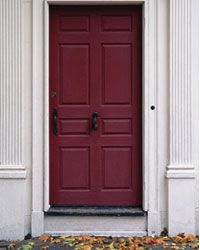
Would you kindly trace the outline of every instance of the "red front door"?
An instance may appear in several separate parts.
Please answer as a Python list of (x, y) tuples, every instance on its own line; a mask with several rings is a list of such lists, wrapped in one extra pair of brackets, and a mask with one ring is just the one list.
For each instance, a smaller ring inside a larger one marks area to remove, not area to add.
[(98, 206), (105, 205), (129, 205), (140, 206), (142, 194), (141, 176), (142, 168), (142, 145), (141, 102), (142, 98), (141, 91), (142, 82), (141, 78), (142, 72), (142, 6), (51, 6), (50, 11), (50, 114), (49, 120), (50, 124), (50, 205), (94, 205)]

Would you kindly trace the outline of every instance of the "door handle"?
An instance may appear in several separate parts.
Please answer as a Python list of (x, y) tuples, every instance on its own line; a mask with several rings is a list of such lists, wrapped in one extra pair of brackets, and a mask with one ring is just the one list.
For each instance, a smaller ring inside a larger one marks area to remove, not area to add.
[(91, 125), (93, 131), (96, 131), (98, 129), (97, 118), (99, 115), (99, 113), (95, 111), (94, 113), (93, 111), (92, 118), (92, 125), (91, 123), (92, 127)]
[(52, 130), (54, 135), (57, 135), (58, 130), (57, 127), (57, 122), (58, 112), (56, 108), (55, 107), (52, 113), (53, 122), (53, 126)]

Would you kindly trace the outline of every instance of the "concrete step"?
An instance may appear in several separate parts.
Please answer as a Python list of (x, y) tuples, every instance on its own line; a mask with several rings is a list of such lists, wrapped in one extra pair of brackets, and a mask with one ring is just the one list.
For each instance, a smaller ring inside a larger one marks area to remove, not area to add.
[(45, 233), (53, 235), (79, 235), (83, 234), (101, 236), (125, 236), (136, 235), (141, 236), (147, 234), (147, 219), (146, 215), (142, 216), (100, 216), (102, 215), (94, 216), (72, 216), (68, 215), (68, 216), (64, 215), (60, 216), (54, 215), (47, 215), (46, 213), (44, 224)]

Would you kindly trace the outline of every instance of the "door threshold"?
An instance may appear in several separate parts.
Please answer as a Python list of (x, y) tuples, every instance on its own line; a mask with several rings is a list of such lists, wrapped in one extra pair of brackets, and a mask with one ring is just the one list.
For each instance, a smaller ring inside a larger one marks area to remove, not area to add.
[(143, 216), (145, 215), (145, 211), (138, 207), (126, 207), (128, 206), (121, 207), (123, 206), (116, 207), (104, 206), (106, 207), (92, 206), (51, 206), (47, 212), (44, 214), (51, 216)]

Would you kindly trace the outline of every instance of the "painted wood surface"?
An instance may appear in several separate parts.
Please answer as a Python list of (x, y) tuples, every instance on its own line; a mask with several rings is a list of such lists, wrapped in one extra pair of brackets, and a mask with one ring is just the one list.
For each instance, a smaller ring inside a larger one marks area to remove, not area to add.
[[(142, 72), (142, 47), (141, 6), (135, 6), (131, 8), (123, 6), (117, 7), (56, 7), (50, 7), (50, 135), (50, 205), (141, 205), (142, 153), (142, 129), (141, 118), (142, 114), (141, 107), (142, 84), (141, 80)], [(53, 135), (53, 122), (52, 113), (56, 107), (58, 114), (56, 123), (58, 132)], [(92, 115), (95, 110), (99, 114), (96, 121), (98, 126), (97, 130), (91, 129)], [(57, 92), (56, 96), (52, 96), (53, 91)]]

